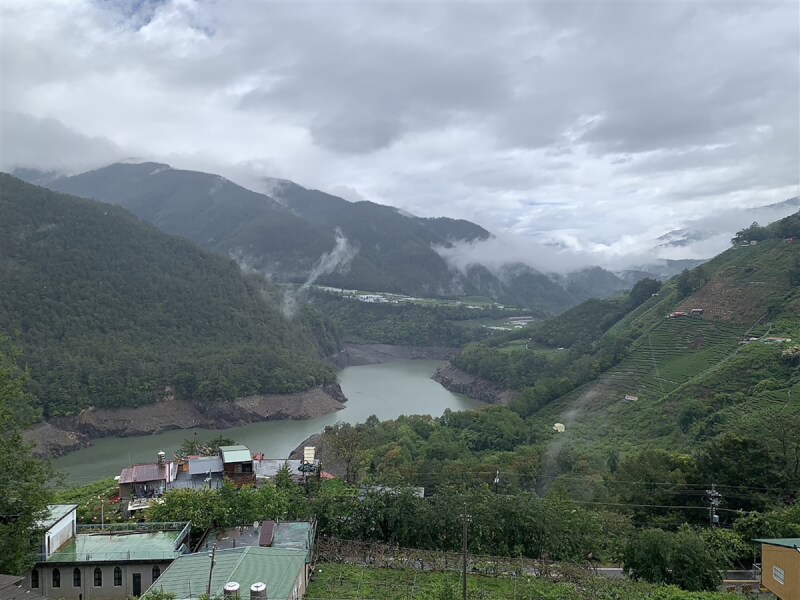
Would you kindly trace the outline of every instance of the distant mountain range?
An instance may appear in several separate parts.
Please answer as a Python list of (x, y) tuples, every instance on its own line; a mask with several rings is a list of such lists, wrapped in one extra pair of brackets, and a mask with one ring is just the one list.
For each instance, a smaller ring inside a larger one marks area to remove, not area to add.
[[(558, 313), (590, 297), (606, 297), (631, 287), (641, 277), (668, 278), (684, 268), (696, 266), (699, 261), (667, 261), (614, 273), (599, 267), (589, 267), (564, 275), (545, 274), (521, 262), (509, 263), (492, 270), (478, 263), (458, 270), (437, 251), (455, 244), (490, 239), (491, 233), (477, 224), (458, 219), (417, 217), (396, 208), (367, 201), (353, 202), (316, 190), (308, 189), (288, 180), (263, 178), (264, 193), (248, 190), (218, 175), (172, 168), (164, 163), (119, 163), (70, 177), (28, 168), (15, 171), (17, 177), (52, 189), (121, 206), (169, 233), (182, 236), (216, 252), (235, 258), (243, 268), (266, 273), (274, 282), (302, 284), (312, 281), (326, 285), (360, 290), (392, 292), (433, 297), (482, 296), (504, 303)], [(675, 245), (700, 234), (684, 230), (664, 235), (661, 243)]]

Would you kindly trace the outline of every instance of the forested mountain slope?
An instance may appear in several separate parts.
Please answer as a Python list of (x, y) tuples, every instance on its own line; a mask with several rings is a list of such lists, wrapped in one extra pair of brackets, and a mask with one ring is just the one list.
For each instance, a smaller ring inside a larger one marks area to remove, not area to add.
[(339, 230), (358, 250), (357, 258), (347, 270), (321, 276), (320, 282), (329, 285), (356, 289), (390, 291), (430, 296), (436, 296), (461, 293), (476, 294), (485, 291), (456, 271), (435, 251), (434, 246), (449, 246), (453, 242), (489, 238), (489, 232), (472, 223), (450, 219), (423, 219), (401, 213), (395, 208), (366, 201), (352, 202), (315, 190), (310, 190), (286, 180), (270, 180), (271, 194), (294, 213), (322, 228), (332, 231)]
[(166, 232), (187, 238), (226, 256), (232, 255), (260, 270), (278, 275), (279, 279), (302, 281), (320, 255), (334, 247), (334, 236), (332, 232), (318, 227), (292, 213), (269, 197), (246, 189), (220, 176), (199, 172), (174, 169), (165, 164), (151, 163), (119, 163), (77, 175), (56, 179), (45, 184), (51, 189), (122, 206)]
[(653, 280), (647, 290), (641, 281), (628, 298), (589, 301), (553, 319), (501, 339), (468, 346), (454, 361), (459, 368), (523, 391), (514, 409), (542, 424), (565, 423), (566, 431), (557, 442), (607, 452), (654, 446), (684, 450), (723, 434), (764, 435), (777, 444), (783, 433), (768, 434), (775, 426), (795, 423), (800, 434), (800, 252), (800, 216), (795, 214), (768, 227), (741, 231), (732, 248), (698, 268), (682, 273), (659, 288)]
[(72, 414), (88, 406), (107, 407), (139, 405), (173, 397), (205, 402), (224, 401), (252, 393), (295, 392), (334, 380), (334, 374), (319, 362), (319, 355), (335, 351), (337, 342), (317, 314), (309, 312), (290, 322), (280, 313), (280, 292), (260, 277), (244, 276), (234, 262), (196, 247), (193, 243), (164, 233), (121, 208), (53, 192), (1, 174), (0, 187), (0, 333), (10, 337), (31, 370), (32, 390), (41, 403), (45, 416)]
[(347, 252), (342, 252), (341, 263), (320, 273), (317, 283), (348, 288), (426, 296), (484, 296), (503, 303), (537, 308), (554, 313), (577, 303), (577, 297), (547, 276), (523, 265), (507, 265), (499, 274), (477, 264), (463, 272), (453, 267), (435, 250), (457, 242), (485, 239), (491, 234), (469, 221), (444, 218), (421, 218), (372, 202), (352, 202), (284, 180), (267, 180), (270, 191), (277, 199), (242, 188), (227, 179), (207, 173), (181, 170), (157, 163), (119, 163), (70, 177), (57, 177), (30, 169), (19, 172), (27, 180), (43, 183), (52, 189), (119, 205), (169, 233), (183, 236), (226, 256), (232, 256), (247, 267), (267, 273), (274, 281), (296, 283), (305, 281), (323, 254), (335, 250), (338, 231), (348, 240)]

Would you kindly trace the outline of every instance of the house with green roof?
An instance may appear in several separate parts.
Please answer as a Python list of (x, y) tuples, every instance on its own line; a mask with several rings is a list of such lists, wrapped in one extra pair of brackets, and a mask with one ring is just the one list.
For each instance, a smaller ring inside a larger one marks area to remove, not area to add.
[(174, 594), (177, 600), (192, 600), (210, 591), (211, 597), (233, 597), (267, 600), (301, 600), (304, 596), (307, 584), (306, 553), (304, 549), (247, 546), (185, 555), (177, 558), (153, 584), (149, 590)]
[(176, 557), (186, 552), (190, 531), (190, 523), (116, 523), (100, 525), (76, 525), (75, 512), (78, 505), (52, 505), (49, 517), (39, 524), (43, 531), (40, 544), (40, 550), (33, 568), (25, 574), (24, 587), (47, 597), (68, 600), (114, 600), (140, 595)]

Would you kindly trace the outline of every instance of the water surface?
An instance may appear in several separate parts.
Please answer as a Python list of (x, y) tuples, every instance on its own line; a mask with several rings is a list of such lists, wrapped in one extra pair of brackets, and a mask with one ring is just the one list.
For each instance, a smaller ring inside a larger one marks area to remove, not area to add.
[(157, 451), (164, 450), (170, 457), (183, 440), (196, 434), (203, 439), (223, 435), (249, 447), (253, 452), (263, 452), (270, 458), (285, 457), (307, 437), (338, 421), (354, 423), (364, 421), (373, 414), (382, 420), (392, 419), (404, 414), (425, 414), (440, 416), (445, 409), (460, 410), (475, 408), (482, 403), (450, 392), (429, 378), (443, 361), (427, 360), (407, 360), (375, 365), (348, 367), (338, 374), (339, 383), (348, 399), (345, 409), (317, 419), (292, 421), (270, 421), (222, 430), (193, 429), (172, 431), (149, 436), (122, 438), (106, 438), (95, 440), (93, 446), (51, 461), (58, 471), (68, 473), (66, 483), (81, 484), (118, 475), (123, 468), (132, 464), (155, 461)]

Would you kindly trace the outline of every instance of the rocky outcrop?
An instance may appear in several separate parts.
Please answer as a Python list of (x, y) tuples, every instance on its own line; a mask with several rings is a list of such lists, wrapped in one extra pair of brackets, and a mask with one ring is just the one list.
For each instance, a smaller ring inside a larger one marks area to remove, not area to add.
[(34, 445), (33, 455), (42, 458), (52, 458), (62, 456), (68, 453), (91, 445), (90, 439), (86, 435), (76, 432), (62, 429), (50, 423), (42, 422), (23, 432), (23, 438), (26, 443)]
[(447, 347), (411, 346), (380, 344), (346, 344), (339, 353), (329, 358), (330, 362), (338, 368), (343, 368), (349, 366), (357, 366), (386, 363), (397, 360), (424, 359), (437, 360), (448, 360), (457, 353), (458, 349)]
[(317, 418), (344, 408), (347, 399), (337, 383), (293, 394), (252, 396), (225, 403), (217, 403), (203, 406), (182, 400), (168, 400), (154, 404), (128, 408), (106, 409), (88, 408), (75, 417), (61, 417), (49, 423), (41, 423), (25, 432), (26, 440), (35, 444), (35, 455), (48, 458), (61, 456), (77, 449), (91, 445), (91, 439), (107, 437), (126, 437), (148, 435), (171, 430), (196, 428), (223, 429), (260, 421), (294, 419), (302, 420)]
[(483, 402), (495, 404), (506, 404), (513, 400), (518, 394), (516, 391), (508, 389), (488, 380), (470, 374), (459, 369), (448, 362), (437, 370), (432, 378), (450, 391), (463, 394), (469, 397)]

